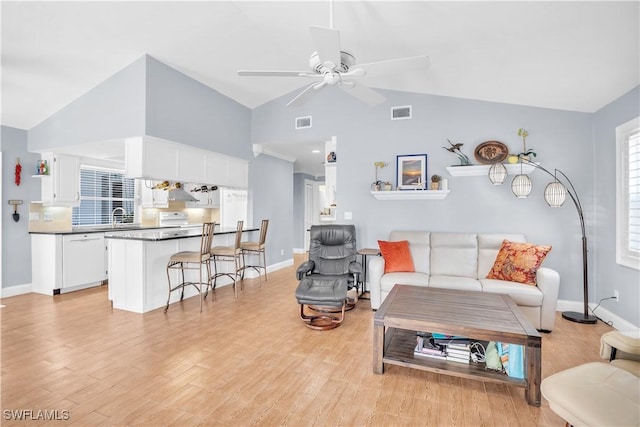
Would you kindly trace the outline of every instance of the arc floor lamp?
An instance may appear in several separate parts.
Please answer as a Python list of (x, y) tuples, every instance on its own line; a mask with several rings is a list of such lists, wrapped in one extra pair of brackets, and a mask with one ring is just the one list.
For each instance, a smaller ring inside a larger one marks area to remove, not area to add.
[[(588, 312), (588, 274), (587, 239), (582, 206), (574, 186), (565, 173), (557, 169), (552, 173), (538, 164), (525, 159), (520, 159), (521, 167), (521, 173), (515, 176), (512, 182), (512, 190), (515, 196), (521, 198), (526, 198), (532, 190), (532, 186), (531, 181), (528, 175), (522, 173), (522, 164), (529, 165), (546, 173), (555, 179), (547, 185), (544, 192), (544, 197), (547, 204), (551, 207), (558, 207), (562, 206), (566, 199), (568, 193), (577, 211), (580, 222), (582, 237), (583, 281), (583, 312), (566, 311), (561, 314), (563, 318), (574, 322), (592, 324), (596, 323), (597, 318)], [(502, 184), (506, 178), (507, 174), (506, 167), (501, 163), (494, 163), (489, 170), (489, 179), (495, 185)]]

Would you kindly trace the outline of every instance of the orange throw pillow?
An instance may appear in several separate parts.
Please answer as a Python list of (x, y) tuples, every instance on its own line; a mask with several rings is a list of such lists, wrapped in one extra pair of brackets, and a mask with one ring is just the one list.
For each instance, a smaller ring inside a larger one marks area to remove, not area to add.
[(536, 272), (548, 254), (552, 247), (547, 245), (543, 246), (537, 246), (529, 243), (512, 242), (504, 239), (492, 268), (487, 276), (488, 279), (496, 279), (516, 282), (536, 286)]
[(401, 241), (384, 241), (378, 240), (379, 247), (382, 255), (385, 261), (385, 273), (396, 272), (415, 272), (415, 269), (409, 247), (409, 243), (407, 240)]

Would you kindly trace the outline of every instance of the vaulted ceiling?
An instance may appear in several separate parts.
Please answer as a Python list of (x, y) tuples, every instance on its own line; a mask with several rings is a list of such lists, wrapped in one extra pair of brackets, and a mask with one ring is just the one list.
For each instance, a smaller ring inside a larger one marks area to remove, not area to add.
[[(309, 31), (309, 25), (330, 26), (330, 1), (313, 1), (81, 2), (2, 2), (2, 113), (1, 124), (28, 130), (146, 53), (251, 108), (307, 85), (307, 80), (288, 77), (266, 78), (237, 76), (237, 69), (305, 70), (314, 46)], [(593, 113), (640, 83), (639, 1), (467, 2), (393, 1), (337, 1), (333, 3), (333, 27), (340, 31), (341, 47), (355, 55), (358, 64), (422, 54), (429, 56), (431, 67), (425, 72), (410, 72), (362, 78), (369, 87), (391, 89)]]

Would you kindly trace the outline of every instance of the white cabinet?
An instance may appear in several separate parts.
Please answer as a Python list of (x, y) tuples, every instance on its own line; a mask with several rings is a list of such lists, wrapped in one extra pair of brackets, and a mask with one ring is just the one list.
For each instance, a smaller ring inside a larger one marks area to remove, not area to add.
[(205, 174), (204, 182), (214, 185), (223, 186), (228, 186), (228, 177), (229, 163), (225, 157), (213, 152), (206, 152), (205, 159), (206, 157)]
[[(185, 184), (184, 189), (191, 195), (198, 199), (196, 202), (187, 202), (185, 207), (192, 207), (215, 208), (220, 207), (220, 190), (208, 191), (191, 191), (196, 188), (201, 188), (203, 185), (190, 183), (191, 184)], [(213, 186), (211, 186), (204, 185), (203, 186), (210, 188)]]
[(228, 158), (228, 186), (235, 188), (248, 188), (248, 162), (240, 159)]
[(47, 162), (49, 166), (49, 175), (36, 175), (41, 181), (41, 200), (44, 206), (79, 206), (80, 202), (80, 191), (79, 187), (80, 171), (79, 158), (71, 156), (49, 153), (44, 153), (42, 156)]
[(248, 188), (248, 161), (205, 150), (186, 145), (146, 136), (143, 137), (129, 138), (125, 141), (125, 176), (131, 178), (152, 179), (156, 180), (187, 183), (191, 182), (238, 188)]
[(51, 295), (100, 285), (107, 276), (104, 233), (88, 233), (84, 234), (31, 234), (32, 288), (34, 292)]
[(178, 147), (172, 142), (146, 136), (144, 137), (130, 138), (125, 141), (125, 176), (128, 178), (142, 178), (164, 180), (178, 180)]
[(201, 150), (186, 148), (180, 148), (178, 152), (178, 177), (181, 182), (205, 182), (206, 161), (206, 157)]
[(169, 192), (161, 189), (156, 189), (150, 188), (156, 185), (158, 181), (143, 180), (139, 180), (140, 191), (141, 199), (141, 203), (142, 207), (147, 208), (164, 208), (168, 207), (168, 200)]
[(89, 233), (87, 234), (76, 234), (63, 236), (62, 248), (63, 252), (62, 281), (62, 288), (70, 288), (93, 283), (99, 283), (106, 280), (105, 250), (104, 233)]

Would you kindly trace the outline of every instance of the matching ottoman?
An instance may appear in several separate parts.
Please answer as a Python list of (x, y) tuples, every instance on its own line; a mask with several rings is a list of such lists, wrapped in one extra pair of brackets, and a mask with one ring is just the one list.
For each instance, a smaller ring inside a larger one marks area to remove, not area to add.
[[(301, 280), (295, 292), (296, 298), (300, 306), (300, 317), (307, 327), (316, 330), (326, 330), (338, 327), (344, 318), (346, 304), (348, 280), (345, 278), (331, 278), (309, 277)], [(340, 309), (340, 316), (336, 317), (327, 312), (318, 312), (316, 311), (312, 314), (305, 314), (305, 305), (313, 307), (328, 307)]]
[(640, 379), (628, 371), (606, 363), (594, 362), (585, 364), (556, 373), (542, 381), (541, 386), (542, 395), (547, 399), (552, 410), (570, 424), (574, 426), (640, 426)]

